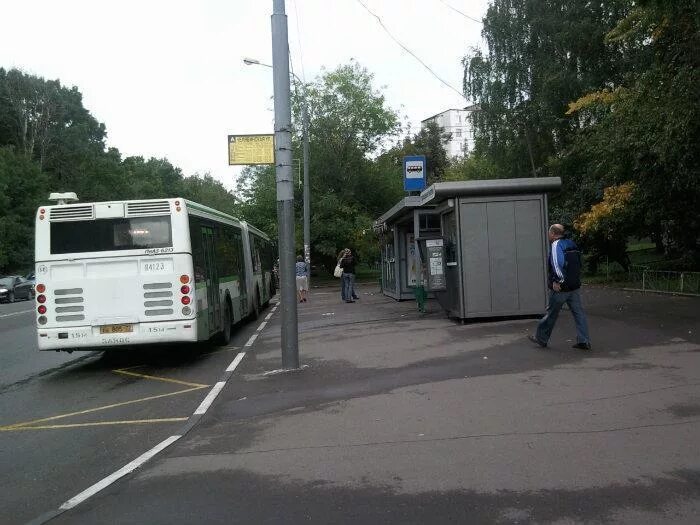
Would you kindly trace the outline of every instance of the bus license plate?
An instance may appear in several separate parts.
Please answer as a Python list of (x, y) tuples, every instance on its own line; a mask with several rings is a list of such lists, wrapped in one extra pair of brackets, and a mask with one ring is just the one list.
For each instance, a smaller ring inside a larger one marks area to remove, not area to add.
[(100, 334), (111, 334), (126, 333), (133, 332), (133, 325), (129, 324), (116, 324), (112, 325), (106, 325), (100, 327)]

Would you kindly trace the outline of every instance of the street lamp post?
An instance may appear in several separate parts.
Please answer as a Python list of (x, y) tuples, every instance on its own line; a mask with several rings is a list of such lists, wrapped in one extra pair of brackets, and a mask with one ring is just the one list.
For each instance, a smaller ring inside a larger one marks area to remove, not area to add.
[[(309, 270), (309, 283), (310, 281), (311, 258), (310, 255), (310, 192), (309, 169), (309, 122), (307, 100), (304, 84), (297, 75), (291, 72), (291, 74), (301, 87), (302, 91), (301, 101), (302, 121), (303, 157), (303, 225), (304, 247), (304, 258)], [(271, 65), (263, 63), (256, 59), (250, 58), (244, 58), (243, 61), (246, 65), (258, 65), (271, 68)]]

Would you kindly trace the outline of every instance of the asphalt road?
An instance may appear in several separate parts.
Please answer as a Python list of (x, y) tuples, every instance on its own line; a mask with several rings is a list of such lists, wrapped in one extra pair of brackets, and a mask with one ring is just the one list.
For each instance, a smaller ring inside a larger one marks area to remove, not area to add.
[(34, 317), (34, 301), (22, 301), (14, 303), (0, 303), (0, 354), (1, 358), (0, 373), (0, 391), (3, 391), (12, 385), (40, 373), (48, 371), (64, 365), (76, 359), (77, 356), (63, 353), (47, 352), (41, 353), (37, 352), (36, 337), (33, 329)]
[(573, 351), (573, 324), (569, 313), (564, 311), (547, 350), (536, 348), (524, 338), (536, 325), (531, 319), (459, 325), (444, 318), (432, 303), (429, 315), (418, 315), (413, 302), (398, 303), (376, 295), (362, 294), (358, 304), (340, 303), (336, 289), (322, 296), (316, 290), (299, 310), (301, 354), (309, 369), (289, 374), (268, 374), (280, 367), (278, 316), (264, 329), (207, 414), (191, 431), (137, 470), (51, 522), (56, 524), (131, 523), (165, 524), (218, 523), (476, 524), (697, 524), (700, 511), (700, 348), (698, 299), (644, 295), (597, 288), (584, 293), (594, 344), (593, 352)]
[[(520, 319), (460, 325), (444, 318), (432, 302), (429, 315), (418, 315), (412, 302), (397, 303), (366, 290), (358, 304), (339, 303), (337, 290), (315, 291), (299, 311), (302, 360), (310, 367), (293, 374), (268, 373), (280, 368), (279, 316), (243, 326), (227, 349), (207, 346), (125, 350), (108, 356), (98, 353), (48, 365), (16, 364), (0, 394), (0, 455), (2, 507), (0, 523), (23, 523), (45, 514), (177, 432), (183, 437), (135, 471), (52, 520), (51, 524), (138, 523), (544, 523), (696, 524), (700, 505), (700, 299), (646, 295), (594, 287), (584, 292), (594, 345), (593, 352), (572, 351), (573, 325), (569, 312), (563, 312), (547, 351), (533, 347), (524, 337), (534, 329), (534, 320)], [(242, 346), (245, 357), (208, 412), (187, 432), (181, 432), (186, 420)], [(0, 331), (14, 332), (16, 341), (32, 341), (31, 314), (0, 317)], [(6, 356), (33, 360), (36, 354), (13, 347)]]
[(36, 343), (32, 301), (0, 305), (0, 473), (0, 524), (25, 523), (57, 507), (91, 484), (109, 474), (167, 437), (192, 414), (238, 349), (255, 328), (253, 324), (244, 325), (235, 332), (228, 348), (209, 345), (173, 345), (144, 348), (123, 348), (107, 352), (77, 352), (73, 353), (39, 352)]

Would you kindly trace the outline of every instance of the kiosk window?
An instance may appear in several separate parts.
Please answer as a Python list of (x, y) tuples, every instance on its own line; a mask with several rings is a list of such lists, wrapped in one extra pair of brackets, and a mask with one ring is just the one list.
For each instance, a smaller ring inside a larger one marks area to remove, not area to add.
[(453, 211), (443, 215), (443, 235), (446, 239), (445, 250), (445, 263), (457, 263), (457, 232), (455, 211)]
[(420, 229), (422, 231), (439, 231), (440, 227), (440, 220), (438, 215), (430, 214), (420, 215), (419, 221)]

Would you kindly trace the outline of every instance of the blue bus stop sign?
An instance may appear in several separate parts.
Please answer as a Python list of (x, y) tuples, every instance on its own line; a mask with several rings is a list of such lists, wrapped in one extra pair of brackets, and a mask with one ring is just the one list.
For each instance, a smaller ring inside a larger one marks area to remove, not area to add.
[(404, 173), (404, 191), (422, 191), (426, 186), (426, 158), (423, 154), (419, 156), (405, 156), (403, 161)]

